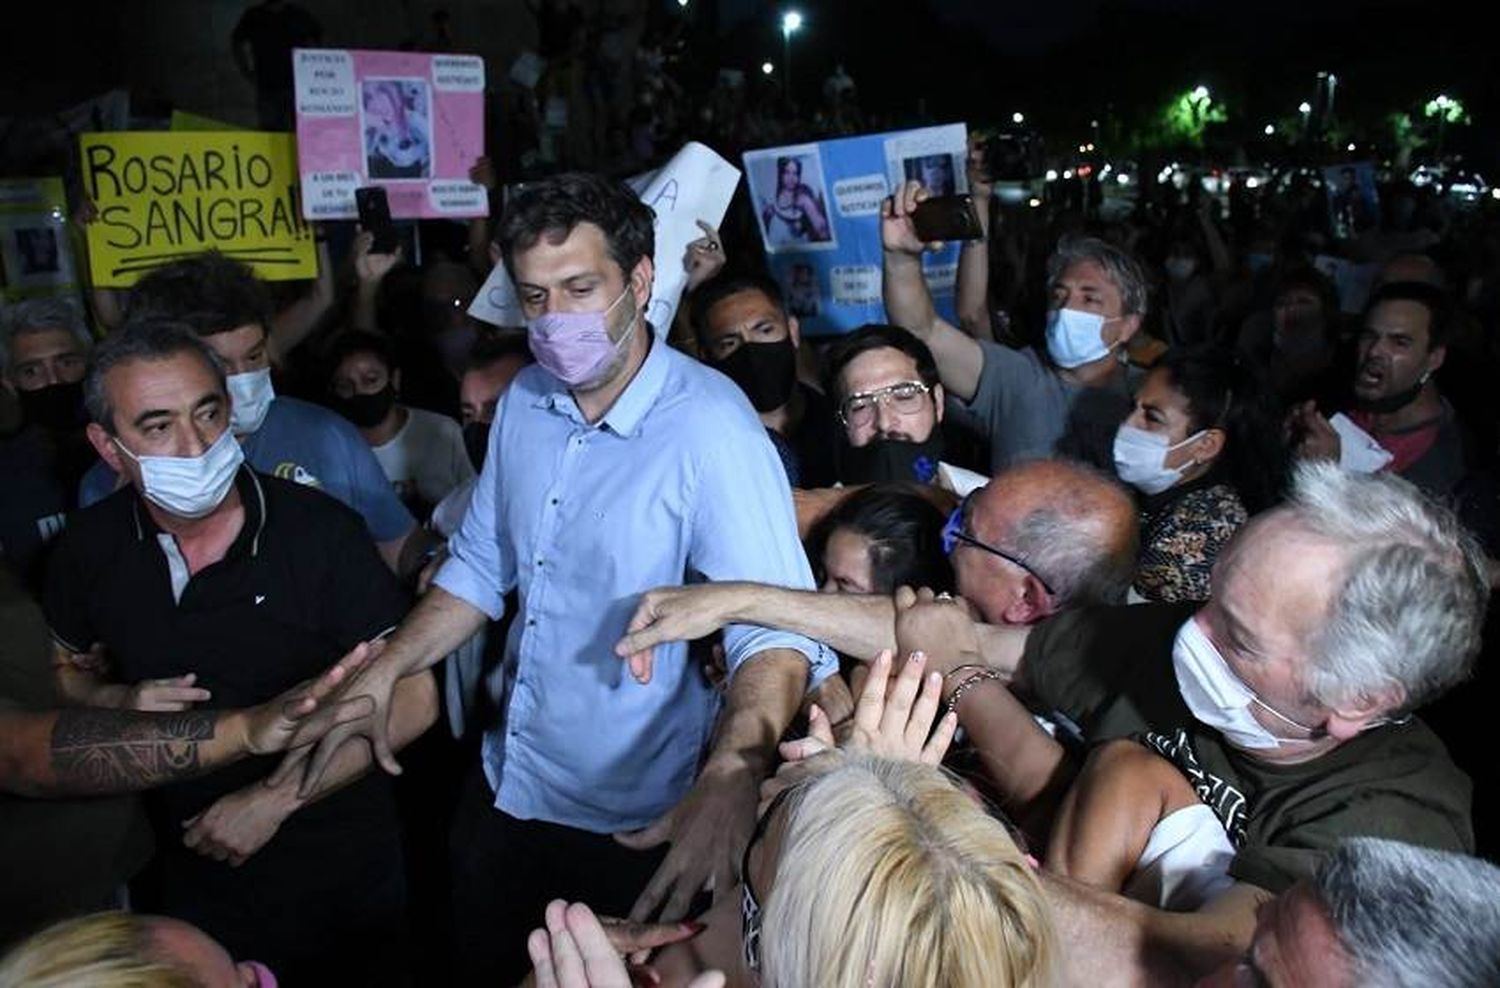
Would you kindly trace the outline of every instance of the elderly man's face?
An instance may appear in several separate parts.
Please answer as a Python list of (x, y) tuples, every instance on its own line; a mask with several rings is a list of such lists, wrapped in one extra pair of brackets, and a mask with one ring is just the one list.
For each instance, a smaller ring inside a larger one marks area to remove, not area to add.
[[(977, 608), (987, 623), (1022, 625), (1038, 620), (1052, 611), (1047, 593), (1036, 578), (1020, 565), (973, 545), (958, 542), (950, 556), (959, 593)], [(1013, 534), (1017, 525), (1040, 506), (1043, 485), (1031, 482), (1028, 478), (1002, 475), (972, 497), (964, 524), (967, 534), (993, 547), (1016, 555)]]
[(1242, 958), (1225, 966), (1199, 982), (1197, 988), (1238, 988), (1242, 986), (1263, 986), (1267, 988), (1299, 988), (1316, 985), (1320, 988), (1352, 988), (1355, 983), (1351, 960), (1335, 932), (1327, 912), (1306, 885), (1298, 885), (1260, 907), (1257, 914), (1257, 926), (1250, 947)]
[[(1309, 694), (1305, 680), (1311, 646), (1325, 625), (1333, 591), (1340, 583), (1347, 556), (1339, 546), (1305, 531), (1287, 511), (1271, 512), (1251, 522), (1221, 554), (1213, 574), (1213, 595), (1196, 617), (1204, 632), (1223, 657), (1231, 672), (1263, 702), (1250, 704), (1249, 711), (1264, 728), (1283, 742), (1277, 749), (1256, 750), (1255, 757), (1270, 761), (1300, 762), (1317, 756), (1359, 730), (1363, 724), (1345, 724)], [(1325, 730), (1336, 737), (1313, 737)]]

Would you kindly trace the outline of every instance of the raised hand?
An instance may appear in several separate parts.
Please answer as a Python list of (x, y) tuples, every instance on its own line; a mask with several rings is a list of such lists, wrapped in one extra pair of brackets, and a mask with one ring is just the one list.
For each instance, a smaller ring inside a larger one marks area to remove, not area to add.
[(910, 214), (919, 203), (929, 198), (929, 192), (917, 181), (908, 181), (884, 201), (882, 207), (881, 235), (883, 248), (890, 253), (901, 253), (917, 256), (929, 249), (937, 249), (942, 244), (926, 244), (918, 237)]
[(693, 241), (688, 245), (684, 262), (688, 275), (686, 290), (690, 292), (722, 270), (727, 262), (727, 258), (720, 235), (712, 225), (700, 219), (695, 222), (705, 235)]

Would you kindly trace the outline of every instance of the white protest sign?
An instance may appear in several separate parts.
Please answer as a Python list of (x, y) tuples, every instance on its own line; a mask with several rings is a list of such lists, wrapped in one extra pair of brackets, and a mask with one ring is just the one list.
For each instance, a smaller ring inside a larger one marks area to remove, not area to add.
[[(740, 171), (703, 144), (689, 142), (661, 169), (627, 180), (643, 202), (655, 210), (655, 272), (647, 318), (657, 330), (665, 335), (674, 318), (688, 279), (685, 258), (688, 244), (703, 235), (696, 222), (701, 219), (716, 227), (721, 223), (740, 179)], [(503, 263), (496, 265), (467, 311), (476, 319), (499, 326), (522, 326), (526, 321), (513, 283)]]

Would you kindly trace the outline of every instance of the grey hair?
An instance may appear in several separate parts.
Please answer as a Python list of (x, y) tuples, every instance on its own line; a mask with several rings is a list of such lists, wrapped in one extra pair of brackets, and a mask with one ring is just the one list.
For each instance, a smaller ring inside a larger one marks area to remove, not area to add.
[(1076, 461), (1066, 461), (1066, 468), (1077, 472), (1079, 482), (1057, 490), (1049, 502), (1025, 515), (1014, 524), (1004, 542), (1051, 587), (1054, 607), (1124, 604), (1135, 575), (1138, 548), (1137, 529), (1133, 527), (1125, 540), (1106, 530), (1108, 513), (1099, 511), (1098, 486), (1086, 483), (1090, 477), (1111, 488), (1118, 488), (1119, 483), (1092, 466)]
[(1105, 241), (1094, 237), (1064, 236), (1046, 262), (1046, 272), (1049, 286), (1054, 284), (1068, 266), (1078, 261), (1090, 261), (1102, 267), (1122, 296), (1122, 315), (1145, 315), (1148, 307), (1148, 285), (1142, 265), (1128, 252)]
[(166, 319), (147, 317), (127, 321), (124, 326), (101, 342), (92, 352), (84, 388), (84, 402), (91, 419), (112, 435), (117, 433), (104, 383), (105, 376), (115, 367), (133, 361), (160, 361), (184, 352), (199, 355), (212, 371), (222, 392), (227, 392), (224, 368), (216, 353), (186, 324)]
[(9, 373), (12, 361), (12, 344), (16, 337), (49, 331), (64, 330), (77, 340), (86, 355), (95, 343), (86, 325), (81, 310), (74, 301), (60, 296), (25, 300), (9, 307), (0, 328), (3, 338), (0, 342), (0, 373)]
[(1313, 891), (1328, 914), (1337, 935), (1354, 965), (1355, 983), (1372, 988), (1401, 988), (1417, 984), (1431, 988), (1478, 988), (1500, 984), (1500, 868), (1476, 858), (1366, 836), (1345, 841), (1324, 859), (1313, 881)]
[(1403, 709), (1413, 709), (1469, 676), (1478, 647), (1489, 590), (1482, 551), (1449, 509), (1427, 498), (1411, 483), (1391, 474), (1358, 475), (1326, 463), (1301, 465), (1296, 472), (1287, 509), (1303, 528), (1342, 547), (1347, 557), (1340, 585), (1335, 589), (1326, 621), (1311, 646), (1305, 685), (1312, 697), (1329, 708), (1368, 698), (1393, 684), (1404, 690)]

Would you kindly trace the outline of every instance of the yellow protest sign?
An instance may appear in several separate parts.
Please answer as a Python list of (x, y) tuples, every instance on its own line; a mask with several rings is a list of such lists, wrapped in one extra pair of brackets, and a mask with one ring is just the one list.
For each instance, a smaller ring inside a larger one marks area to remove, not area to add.
[(174, 109), (170, 119), (170, 130), (174, 132), (206, 132), (235, 131), (242, 130), (240, 126), (186, 111)]
[(88, 245), (94, 286), (127, 288), (152, 269), (212, 248), (250, 265), (267, 281), (316, 278), (317, 264), (313, 231), (301, 217), (295, 143), (291, 134), (240, 132), (195, 133), (159, 132), (88, 133), (80, 136), (84, 190), (97, 210), (97, 219), (88, 225)]

